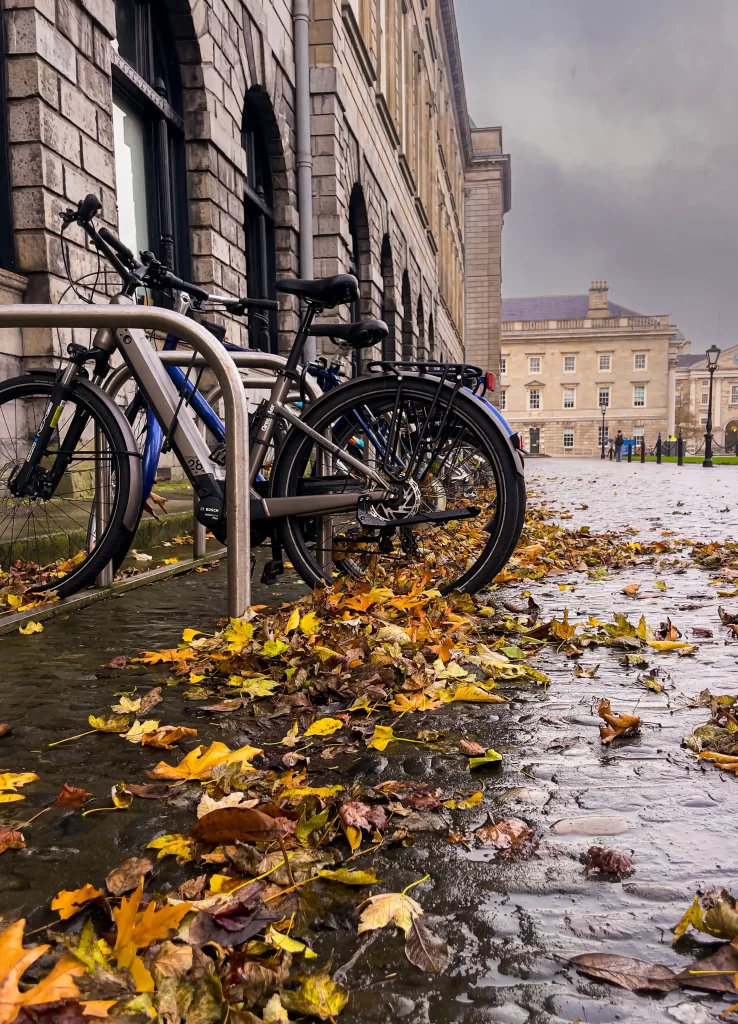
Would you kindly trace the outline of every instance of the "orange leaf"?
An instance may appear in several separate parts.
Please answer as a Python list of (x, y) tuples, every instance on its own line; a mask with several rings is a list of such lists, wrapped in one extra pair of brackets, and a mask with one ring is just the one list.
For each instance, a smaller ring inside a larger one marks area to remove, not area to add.
[(636, 728), (640, 723), (640, 716), (612, 712), (609, 699), (602, 698), (598, 708), (598, 714), (604, 721), (606, 725), (601, 726), (601, 741), (605, 744), (611, 743), (614, 738), (627, 730)]
[(62, 1000), (79, 998), (79, 993), (73, 978), (84, 973), (84, 966), (68, 957), (63, 958), (41, 982), (25, 992), (19, 992), (18, 982), (28, 968), (49, 950), (48, 944), (25, 950), (22, 944), (25, 920), (20, 919), (0, 934), (0, 1024), (13, 1024), (22, 1006), (35, 1006)]
[(141, 738), (141, 746), (150, 746), (161, 749), (169, 749), (178, 743), (184, 738), (190, 736), (197, 737), (197, 730), (192, 728), (172, 726), (163, 726), (151, 732), (143, 734)]
[(57, 912), (62, 920), (66, 920), (79, 911), (84, 904), (104, 895), (103, 891), (95, 888), (90, 883), (81, 888), (73, 891), (62, 890), (54, 899), (51, 904), (51, 909)]

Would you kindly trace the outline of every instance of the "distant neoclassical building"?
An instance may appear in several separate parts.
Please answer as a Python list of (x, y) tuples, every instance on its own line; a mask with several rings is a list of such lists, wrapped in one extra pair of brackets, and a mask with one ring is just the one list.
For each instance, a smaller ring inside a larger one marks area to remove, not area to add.
[(588, 294), (504, 299), (502, 305), (500, 404), (512, 426), (522, 434), (525, 447), (533, 453), (557, 455), (596, 455), (602, 440), (602, 407), (606, 407), (605, 428), (610, 437), (620, 428), (626, 437), (646, 437), (647, 444), (655, 443), (659, 431), (665, 439), (674, 427), (677, 365), (679, 354), (690, 346), (668, 315), (643, 315), (609, 300), (607, 282), (593, 282)]
[[(676, 377), (678, 417), (684, 426), (686, 435), (699, 446), (706, 428), (709, 399), (709, 379), (705, 354), (683, 354), (679, 360)], [(718, 444), (730, 447), (735, 451), (738, 440), (738, 345), (733, 345), (721, 352), (714, 377), (713, 396), (713, 435)]]

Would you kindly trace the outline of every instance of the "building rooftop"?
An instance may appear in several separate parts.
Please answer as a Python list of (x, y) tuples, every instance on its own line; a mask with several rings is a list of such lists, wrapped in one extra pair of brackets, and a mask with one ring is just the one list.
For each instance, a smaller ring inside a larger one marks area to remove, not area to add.
[(678, 368), (688, 367), (706, 359), (705, 353), (681, 355), (678, 358)]
[[(589, 294), (561, 295), (502, 299), (502, 321), (560, 320), (581, 319), (587, 318), (589, 306)], [(607, 305), (612, 317), (621, 316), (639, 317), (646, 315), (608, 301)]]

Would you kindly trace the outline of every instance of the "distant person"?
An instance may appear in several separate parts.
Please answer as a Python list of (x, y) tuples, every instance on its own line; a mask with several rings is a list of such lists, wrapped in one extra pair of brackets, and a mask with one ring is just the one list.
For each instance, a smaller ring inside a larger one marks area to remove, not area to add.
[(624, 438), (621, 430), (618, 430), (615, 440), (615, 457), (617, 462), (621, 462), (622, 458), (622, 453), (624, 442)]

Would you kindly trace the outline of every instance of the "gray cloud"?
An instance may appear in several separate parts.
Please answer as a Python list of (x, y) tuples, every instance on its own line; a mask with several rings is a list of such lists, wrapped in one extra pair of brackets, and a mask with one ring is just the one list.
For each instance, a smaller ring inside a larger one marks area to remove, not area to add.
[(717, 338), (718, 317), (722, 347), (738, 341), (732, 327), (738, 258), (738, 5), (728, 0), (456, 0), (471, 116), (480, 124), (501, 124), (513, 169), (513, 208), (506, 220), (503, 243), (503, 291), (507, 295), (583, 292), (591, 279), (608, 278), (613, 300), (646, 313), (669, 313), (699, 350)]

